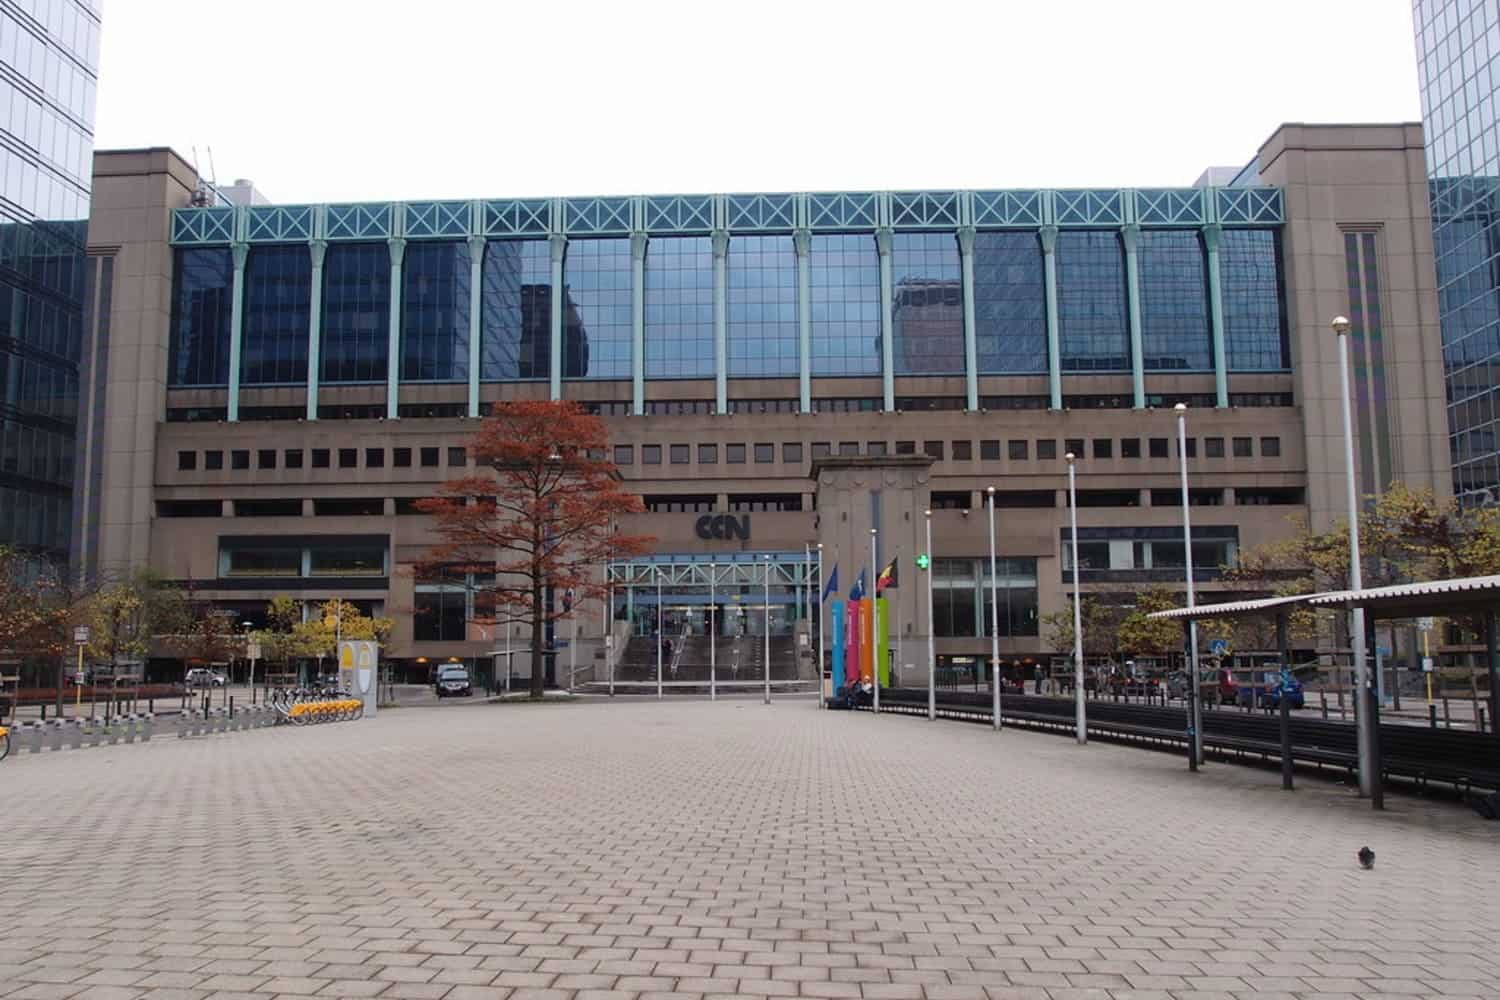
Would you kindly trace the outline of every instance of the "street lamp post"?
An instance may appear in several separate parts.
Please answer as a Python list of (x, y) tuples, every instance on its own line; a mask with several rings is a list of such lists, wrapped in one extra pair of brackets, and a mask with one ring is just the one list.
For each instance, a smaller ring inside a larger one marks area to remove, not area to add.
[[(1190, 678), (1188, 686), (1189, 696), (1187, 711), (1189, 734), (1189, 770), (1196, 771), (1202, 760), (1201, 711), (1201, 696), (1198, 651), (1197, 620), (1191, 616), (1188, 620), (1188, 651)], [(1186, 602), (1188, 609), (1195, 608), (1195, 596), (1192, 558), (1185, 422), (1187, 409), (1186, 403), (1178, 402), (1174, 408), (1177, 420), (1185, 558)]]
[(1001, 680), (999, 673), (999, 648), (998, 583), (995, 526), (995, 511), (996, 489), (992, 486), (986, 489), (989, 509), (988, 529), (989, 540), (990, 583), (992, 611), (991, 663), (992, 709), (992, 728), (998, 732), (1002, 727)]
[[(928, 716), (930, 721), (936, 721), (935, 676), (934, 601), (931, 561), (925, 574), (928, 618), (927, 626), (928, 668)], [(930, 561), (932, 550), (932, 529), (931, 520), (932, 512), (929, 508), (925, 513), (925, 524), (926, 552)]]
[(878, 528), (873, 526), (870, 530), (870, 547), (871, 569), (869, 597), (872, 675), (872, 686), (873, 692), (872, 711), (878, 715), (880, 709), (880, 683), (879, 672), (877, 631), (879, 626), (877, 609), (878, 603), (878, 569), (877, 550)]
[(664, 631), (663, 600), (663, 589), (661, 567), (656, 565), (657, 587), (657, 632), (657, 688), (658, 700), (663, 699), (663, 653)]
[(710, 687), (711, 701), (716, 701), (717, 697), (716, 676), (716, 649), (719, 625), (717, 621), (716, 606), (716, 564), (710, 563), (709, 567), (710, 575), (710, 598), (707, 618), (710, 652)]
[(1068, 471), (1069, 505), (1074, 586), (1073, 603), (1075, 714), (1076, 738), (1079, 745), (1087, 744), (1081, 612), (1081, 563), (1078, 550), (1075, 455), (1071, 451), (1064, 455)]
[(824, 632), (823, 621), (824, 617), (822, 596), (823, 590), (823, 545), (820, 541), (817, 545), (817, 577), (814, 590), (817, 610), (817, 659), (816, 674), (819, 708), (824, 707), (823, 692)]
[[(1330, 322), (1337, 339), (1340, 372), (1342, 425), (1344, 441), (1347, 513), (1349, 525), (1350, 574), (1350, 590), (1362, 590), (1358, 497), (1355, 466), (1347, 337), (1351, 328), (1350, 320), (1340, 314)], [(1374, 701), (1366, 658), (1365, 612), (1361, 605), (1351, 608), (1350, 645), (1357, 686), (1362, 698), (1356, 714), (1360, 795), (1375, 798), (1379, 807), (1376, 777), (1373, 773), (1373, 741), (1372, 712)]]
[(770, 647), (771, 640), (770, 627), (770, 612), (769, 589), (771, 566), (771, 555), (765, 555), (763, 580), (764, 590), (764, 628), (763, 656), (764, 686), (763, 703), (770, 705), (770, 668), (771, 664)]

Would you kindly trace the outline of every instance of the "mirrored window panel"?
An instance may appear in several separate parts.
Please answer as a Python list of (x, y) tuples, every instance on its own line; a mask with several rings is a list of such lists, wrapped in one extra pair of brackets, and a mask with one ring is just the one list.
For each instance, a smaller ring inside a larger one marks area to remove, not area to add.
[(974, 301), (978, 372), (986, 374), (1032, 373), (1047, 371), (1046, 306), (1043, 261), (1040, 242), (1035, 231), (976, 232), (974, 246)]
[(570, 240), (565, 256), (564, 361), (563, 378), (625, 379), (631, 377), (632, 320), (632, 265), (629, 238)]
[(1061, 366), (1063, 372), (1126, 371), (1130, 369), (1127, 317), (1127, 299), (1122, 245), (1117, 231), (1061, 230), (1056, 239), (1056, 260)]
[(897, 374), (962, 374), (965, 370), (961, 268), (956, 236), (951, 233), (895, 233), (892, 242), (893, 320), (892, 329), (895, 370)]
[(879, 259), (873, 235), (825, 234), (811, 237), (810, 258), (810, 290), (812, 321), (811, 375), (815, 376), (849, 376), (881, 374), (880, 296), (880, 274)]
[(390, 259), (387, 244), (382, 243), (330, 243), (325, 253), (323, 277), (320, 380), (327, 383), (384, 381), (387, 377), (389, 344), (388, 335), (390, 304)]
[(465, 241), (410, 241), (405, 250), (402, 285), (401, 376), (403, 381), (462, 382), (467, 380), (469, 371), (468, 347), (471, 278), (469, 249)]
[(661, 237), (649, 240), (645, 265), (645, 373), (647, 378), (712, 378), (715, 372), (713, 317), (713, 261), (710, 237)]
[(800, 370), (796, 254), (791, 235), (735, 236), (730, 240), (728, 256), (727, 325), (728, 375), (734, 377), (798, 376)]
[(233, 285), (233, 259), (229, 247), (180, 248), (175, 251), (175, 281), (170, 334), (168, 380), (173, 387), (227, 385)]
[(1220, 272), (1225, 329), (1226, 364), (1230, 371), (1284, 371), (1290, 369), (1290, 349), (1288, 341), (1279, 236), (1276, 230), (1225, 229), (1221, 234), (1219, 246)]
[[(487, 244), (482, 268), (483, 282), (481, 305), (481, 377), (487, 381), (542, 379), (550, 377), (551, 250), (546, 240), (493, 240)], [(577, 333), (565, 326), (565, 337)], [(566, 325), (571, 310), (564, 313)]]
[(1138, 239), (1138, 256), (1143, 366), (1146, 371), (1213, 371), (1213, 360), (1205, 256), (1200, 236), (1196, 230), (1147, 230), (1140, 231)]
[(243, 385), (300, 384), (306, 383), (311, 281), (311, 259), (309, 246), (302, 244), (257, 245), (251, 248), (245, 268), (241, 365), (241, 380)]

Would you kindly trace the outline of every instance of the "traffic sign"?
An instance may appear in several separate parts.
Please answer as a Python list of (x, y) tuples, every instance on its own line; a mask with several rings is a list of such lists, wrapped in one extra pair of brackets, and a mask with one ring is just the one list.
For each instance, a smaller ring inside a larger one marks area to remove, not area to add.
[(1417, 620), (1418, 628), (1423, 631), (1431, 631), (1435, 626), (1435, 618), (1431, 617), (1422, 617)]
[(1222, 639), (1215, 639), (1210, 642), (1209, 650), (1211, 655), (1222, 656), (1228, 652), (1228, 644), (1226, 640)]
[(86, 645), (90, 640), (90, 628), (87, 626), (77, 626), (74, 630), (74, 643), (80, 645)]

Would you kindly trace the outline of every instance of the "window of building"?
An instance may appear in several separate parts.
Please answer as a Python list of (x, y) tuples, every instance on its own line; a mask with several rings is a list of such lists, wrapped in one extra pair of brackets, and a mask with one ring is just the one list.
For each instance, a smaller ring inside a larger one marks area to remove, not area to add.
[(1282, 265), (1279, 234), (1275, 229), (1226, 229), (1220, 233), (1219, 252), (1225, 335), (1226, 364), (1229, 371), (1284, 371), (1290, 369), (1290, 355), (1282, 280)]
[(1113, 456), (1113, 439), (1093, 439), (1093, 457), (1096, 459), (1111, 459)]
[(204, 453), (204, 469), (208, 471), (215, 471), (222, 470), (223, 466), (223, 452), (220, 450), (206, 450)]
[(310, 549), (309, 576), (383, 576), (386, 572), (385, 562), (386, 548), (379, 545), (319, 545)]
[(727, 464), (744, 464), (746, 460), (746, 445), (741, 443), (739, 444), (727, 444), (725, 448), (725, 456)]
[(1141, 458), (1141, 442), (1139, 438), (1126, 438), (1120, 440), (1121, 450), (1121, 457), (1128, 459), (1137, 459)]
[(654, 444), (641, 445), (641, 461), (643, 465), (660, 465), (662, 461), (662, 450), (660, 445)]
[[(1197, 439), (1192, 437), (1185, 438), (1185, 453), (1187, 458), (1195, 458), (1197, 455)], [(1179, 442), (1179, 455), (1182, 454), (1183, 443)]]
[(634, 446), (630, 445), (618, 445), (614, 447), (614, 455), (613, 460), (615, 465), (620, 466), (629, 466), (634, 464)]
[(385, 453), (383, 448), (370, 447), (365, 449), (365, 468), (383, 468), (385, 464)]
[(718, 446), (715, 444), (699, 444), (697, 460), (699, 465), (713, 465), (718, 463)]
[(799, 442), (787, 442), (782, 444), (782, 459), (784, 463), (791, 464), (796, 464), (801, 462), (803, 457), (803, 445)]
[(886, 455), (887, 445), (885, 441), (868, 441), (865, 446), (866, 448), (866, 455), (869, 457), (882, 457)]
[(159, 518), (199, 517), (222, 517), (222, 503), (218, 500), (157, 500), (156, 505), (156, 513)]
[(417, 508), (418, 502), (427, 498), (419, 497), (398, 497), (394, 499), (395, 514), (399, 516), (425, 516), (427, 513)]
[(284, 451), (283, 460), (284, 467), (288, 469), (299, 469), (303, 468), (304, 460), (304, 451), (300, 449), (287, 449)]
[(412, 624), (414, 641), (460, 641), (466, 638), (466, 605), (468, 594), (462, 586), (450, 586), (442, 589), (428, 590), (419, 589), (414, 595)]
[(797, 264), (792, 235), (745, 235), (735, 234), (729, 242), (727, 262), (727, 289), (726, 293), (728, 372), (729, 378), (797, 376), (800, 362), (797, 308)]
[(1118, 231), (1063, 229), (1056, 235), (1055, 250), (1062, 371), (1068, 372), (1107, 371), (1128, 371), (1130, 367), (1128, 340), (1126, 288), (1123, 251)]
[(1169, 457), (1169, 439), (1153, 437), (1149, 439), (1149, 456), (1152, 458), (1165, 458)]
[[(1190, 506), (1219, 506), (1223, 504), (1223, 490), (1210, 488), (1190, 488), (1188, 501)], [(1151, 505), (1158, 507), (1180, 507), (1182, 500), (1181, 489), (1151, 489)]]
[(822, 458), (828, 458), (831, 454), (831, 444), (828, 442), (813, 442), (811, 446), (811, 456), (814, 460)]
[(174, 387), (227, 385), (234, 267), (230, 247), (180, 247), (175, 250), (174, 285), (168, 358), (168, 384)]
[(775, 448), (773, 444), (767, 443), (756, 443), (754, 446), (754, 461), (759, 464), (773, 463), (775, 459)]
[(297, 546), (273, 545), (248, 545), (231, 545), (221, 549), (221, 575), (232, 577), (240, 576), (253, 577), (297, 577), (302, 575), (303, 550)]
[[(390, 256), (387, 244), (383, 242), (332, 242), (325, 249), (323, 272), (320, 379), (326, 383), (383, 382), (387, 379), (390, 311)], [(401, 338), (404, 343), (421, 333), (407, 325)], [(421, 252), (414, 242), (407, 249)]]
[(716, 497), (712, 494), (670, 494), (672, 495), (643, 496), (643, 504), (648, 512), (657, 513), (711, 513), (715, 511)]
[(713, 313), (714, 263), (711, 240), (708, 236), (652, 236), (647, 245), (644, 270), (645, 374), (647, 379), (688, 378), (711, 378), (714, 374), (714, 318)]
[(1065, 439), (1065, 453), (1072, 453), (1076, 458), (1081, 459), (1085, 457), (1084, 439)]
[(1038, 460), (1055, 460), (1057, 457), (1057, 443), (1055, 439), (1038, 439), (1036, 442), (1036, 454)]
[(1056, 492), (1051, 490), (997, 490), (993, 497), (996, 508), (1056, 508)]
[(196, 451), (187, 450), (177, 451), (177, 467), (179, 471), (192, 471), (197, 469), (197, 455)]
[(860, 447), (858, 442), (854, 441), (840, 441), (838, 448), (838, 454), (841, 456), (858, 456), (860, 453)]
[(1096, 507), (1135, 507), (1140, 505), (1140, 490), (1089, 490), (1076, 490), (1079, 508)]
[(421, 447), (419, 454), (420, 465), (423, 467), (436, 467), (439, 465), (440, 453), (440, 449), (436, 447)]
[[(993, 635), (994, 622), (998, 616), (1001, 636), (1034, 636), (1038, 634), (1036, 558), (1003, 558), (996, 561), (997, 578), (991, 581), (989, 557), (973, 558), (938, 558), (932, 564), (932, 601), (934, 634), (940, 637), (975, 638)], [(992, 596), (999, 599), (998, 611), (991, 603)]]
[(1009, 461), (1025, 461), (1029, 459), (1029, 441), (1013, 439), (1007, 442), (1008, 454)]
[(916, 441), (898, 441), (895, 442), (895, 455), (912, 455), (916, 454)]
[(324, 448), (314, 448), (312, 451), (312, 468), (329, 468), (331, 454), (330, 449)]
[(235, 517), (301, 517), (303, 505), (301, 499), (293, 498), (278, 498), (276, 499), (256, 499), (234, 500), (233, 507)]
[(1232, 453), (1235, 458), (1247, 458), (1252, 457), (1252, 449), (1253, 439), (1249, 437), (1234, 437), (1232, 440)]
[(1270, 436), (1260, 438), (1260, 449), (1262, 457), (1279, 457), (1281, 453), (1279, 437)]
[(1305, 503), (1305, 494), (1301, 488), (1293, 487), (1273, 488), (1262, 487), (1258, 488), (1235, 488), (1235, 504), (1242, 506), (1269, 505), (1300, 505)]
[(236, 449), (231, 451), (231, 468), (234, 470), (248, 470), (250, 467), (250, 452), (246, 449)]
[(313, 505), (315, 516), (381, 516), (384, 512), (384, 499), (379, 497), (357, 497), (355, 498), (315, 498)]
[(882, 370), (880, 318), (881, 308), (879, 258), (874, 238), (869, 234), (819, 234), (812, 236), (809, 259), (812, 324), (812, 374), (813, 378), (880, 374)]
[(972, 493), (968, 491), (933, 491), (931, 495), (931, 507), (935, 510), (972, 510)]
[(967, 461), (972, 459), (972, 442), (968, 440), (957, 440), (951, 442), (951, 452), (953, 460), (958, 461)]
[(937, 461), (943, 460), (944, 454), (944, 443), (941, 441), (928, 440), (923, 442), (923, 453)]
[(308, 338), (311, 295), (311, 254), (306, 242), (287, 244), (257, 244), (250, 247), (245, 269), (242, 317), (241, 385), (306, 385), (307, 379)]
[(952, 233), (897, 232), (893, 235), (890, 255), (894, 290), (892, 299), (894, 370), (899, 375), (934, 374), (962, 374), (965, 369), (965, 358), (960, 260), (956, 236)]
[(274, 470), (277, 465), (277, 459), (278, 455), (276, 449), (259, 449), (257, 453), (257, 468), (264, 470)]
[[(482, 266), (481, 331), (481, 376), (486, 382), (550, 378), (551, 247), (546, 239), (498, 239), (487, 242)], [(612, 267), (586, 287), (569, 285), (569, 301), (585, 301), (593, 320), (607, 312), (611, 348), (617, 350), (616, 327), (622, 309), (628, 323), (630, 285), (627, 271), (624, 286), (615, 286), (622, 271)], [(583, 377), (591, 373), (582, 369), (589, 361), (576, 338), (584, 335), (576, 316), (564, 309), (565, 377)], [(576, 258), (566, 262), (574, 267), (565, 280), (572, 281), (580, 266), (596, 262), (594, 258), (584, 261)], [(620, 288), (624, 288), (625, 305), (620, 304)], [(609, 254), (610, 263), (616, 263), (619, 255)], [(576, 253), (587, 256), (587, 251), (578, 248)], [(569, 245), (570, 258), (576, 247)]]
[(470, 287), (471, 283), (470, 250), (466, 240), (414, 240), (407, 243), (403, 256), (401, 309), (402, 323), (400, 342), (402, 380), (418, 382), (462, 382), (467, 380), (469, 368)]
[(802, 496), (798, 494), (731, 494), (728, 498), (730, 512), (739, 513), (782, 512), (794, 512), (803, 510)]
[(1033, 373), (1045, 372), (1047, 363), (1046, 321), (1043, 256), (1036, 232), (976, 232), (973, 244), (974, 304), (978, 370), (982, 374)]
[(339, 468), (356, 468), (358, 464), (358, 449), (354, 448), (340, 448), (338, 451), (338, 464)]
[(1206, 458), (1223, 458), (1225, 454), (1225, 442), (1223, 437), (1206, 437), (1204, 440), (1204, 453)]
[(450, 467), (464, 467), (467, 463), (466, 447), (449, 447), (447, 450), (447, 465)]
[(680, 465), (690, 464), (691, 450), (690, 445), (686, 444), (671, 444), (669, 447), (669, 464)]
[(397, 447), (392, 449), (392, 466), (402, 468), (410, 467), (412, 462), (412, 449), (408, 447)]
[(565, 282), (572, 308), (565, 309), (564, 350), (564, 378), (627, 379), (631, 377), (633, 328), (632, 283), (632, 258), (629, 238), (569, 240), (565, 255)]
[(996, 439), (987, 439), (980, 442), (980, 457), (982, 461), (998, 461), (1001, 457), (1001, 442)]
[(1143, 366), (1146, 371), (1211, 371), (1213, 367), (1208, 305), (1205, 257), (1200, 236), (1196, 230), (1143, 229), (1137, 234)]

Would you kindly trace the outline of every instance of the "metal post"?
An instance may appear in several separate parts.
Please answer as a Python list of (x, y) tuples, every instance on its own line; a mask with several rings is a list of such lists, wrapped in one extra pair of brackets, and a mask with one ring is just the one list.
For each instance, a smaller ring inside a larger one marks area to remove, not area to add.
[(963, 327), (965, 350), (965, 382), (966, 408), (971, 412), (979, 410), (977, 342), (974, 289), (974, 271), (973, 252), (976, 232), (973, 226), (963, 226), (956, 230), (960, 256), (962, 288)]
[(1049, 385), (1049, 407), (1057, 411), (1063, 408), (1062, 393), (1060, 347), (1060, 332), (1055, 254), (1055, 246), (1058, 230), (1056, 226), (1044, 226), (1038, 231), (1043, 252)]
[(578, 624), (575, 610), (570, 609), (569, 614), (571, 627), (570, 631), (569, 682), (569, 694), (573, 693), (576, 683), (576, 649), (578, 634)]
[(816, 582), (817, 604), (817, 669), (816, 673), (818, 690), (818, 704), (820, 708), (824, 707), (823, 688), (824, 638), (823, 590), (824, 586), (823, 571), (823, 545), (820, 541), (817, 545), (817, 578)]
[(716, 649), (719, 626), (715, 612), (716, 606), (716, 564), (710, 563), (710, 599), (708, 617), (710, 648), (710, 685), (711, 701), (716, 701), (717, 696), (716, 679)]
[(663, 592), (661, 568), (657, 565), (655, 569), (657, 580), (657, 619), (658, 632), (657, 641), (657, 687), (658, 701), (663, 698), (663, 652), (664, 630), (663, 601)]
[[(613, 588), (610, 576), (609, 555), (607, 554), (604, 570), (606, 589), (606, 602), (604, 612), (604, 619), (603, 640), (608, 680), (608, 691), (610, 698), (614, 697), (615, 691), (614, 679), (613, 622)], [(612, 523), (611, 532), (615, 529)]]
[(1087, 740), (1081, 613), (1081, 570), (1078, 552), (1075, 457), (1071, 451), (1064, 455), (1068, 471), (1069, 509), (1074, 582), (1073, 605), (1075, 710), (1076, 739), (1079, 745), (1085, 745)]
[(765, 555), (763, 580), (764, 592), (763, 625), (764, 632), (763, 651), (763, 678), (764, 690), (763, 703), (770, 705), (770, 669), (771, 665), (770, 648), (770, 618), (769, 587), (771, 567), (770, 555)]
[[(1342, 316), (1337, 316), (1330, 322), (1337, 339), (1340, 372), (1341, 412), (1345, 458), (1347, 515), (1349, 521), (1350, 575), (1349, 588), (1356, 591), (1363, 589), (1359, 540), (1359, 513), (1355, 466), (1347, 336), (1350, 329), (1350, 321)], [(1371, 720), (1363, 709), (1368, 702), (1361, 700), (1356, 717), (1360, 794), (1368, 797), (1374, 794), (1373, 755)], [(1351, 609), (1350, 639), (1353, 664), (1358, 688), (1362, 694), (1371, 684), (1365, 656), (1366, 646), (1365, 612), (1362, 606)]]
[[(1373, 809), (1383, 810), (1383, 771), (1381, 737), (1379, 728), (1381, 704), (1378, 690), (1374, 684), (1368, 684), (1366, 690), (1365, 706), (1370, 720), (1370, 741), (1371, 803)], [(1367, 625), (1366, 641), (1368, 647), (1375, 647), (1375, 623), (1372, 615), (1368, 620)]]
[[(1202, 736), (1202, 704), (1200, 682), (1196, 617), (1188, 619), (1188, 632), (1190, 681), (1188, 685), (1191, 695), (1187, 711), (1190, 761), (1190, 769), (1195, 771), (1203, 761)], [(1187, 405), (1179, 402), (1174, 408), (1177, 417), (1185, 560), (1186, 604), (1189, 609), (1195, 608), (1195, 597), (1191, 543), (1190, 510), (1187, 465), (1186, 432), (1185, 426)]]
[(316, 420), (318, 416), (319, 387), (320, 381), (321, 302), (323, 287), (323, 269), (327, 244), (326, 240), (314, 239), (309, 241), (311, 268), (309, 327), (305, 413), (307, 420)]
[(480, 387), (482, 370), (482, 337), (483, 333), (482, 310), (483, 268), (486, 240), (483, 235), (471, 235), (468, 240), (470, 271), (470, 286), (468, 336), (468, 362), (467, 413), (470, 418), (480, 417)]
[(513, 664), (512, 637), (511, 634), (512, 628), (510, 623), (506, 623), (506, 647), (505, 651), (506, 663), (506, 672), (505, 677), (504, 692), (507, 697), (511, 693), (511, 679)]
[(406, 240), (398, 236), (387, 240), (389, 249), (390, 277), (388, 330), (387, 419), (396, 419), (399, 415), (399, 388), (401, 361), (401, 337), (402, 265)]
[[(875, 239), (878, 253), (880, 286), (880, 317), (882, 392), (883, 398), (882, 411), (895, 412), (893, 330), (893, 264), (892, 260), (893, 232), (889, 227), (876, 228)], [(875, 673), (875, 687), (878, 692), (878, 666)]]
[(986, 489), (989, 509), (989, 553), (992, 614), (991, 663), (992, 709), (992, 728), (997, 731), (1003, 727), (1001, 681), (999, 674), (999, 655), (998, 650), (999, 628), (998, 601), (998, 580), (995, 526), (995, 487), (991, 486)]
[(879, 625), (878, 621), (876, 592), (878, 576), (877, 542), (878, 538), (878, 526), (870, 528), (870, 547), (871, 569), (869, 599), (872, 673), (872, 688), (873, 692), (872, 711), (878, 714), (880, 707), (880, 692), (879, 663), (876, 656), (879, 648), (876, 633)]
[(1497, 615), (1494, 608), (1490, 608), (1484, 615), (1485, 640), (1490, 690), (1490, 719), (1500, 728), (1500, 632), (1497, 632)]
[[(935, 673), (934, 600), (931, 562), (925, 575), (926, 581), (928, 619), (927, 626), (928, 666), (928, 715), (930, 722), (936, 719)], [(931, 509), (925, 511), (926, 552), (930, 561), (932, 550), (932, 542)], [(998, 710), (996, 714), (998, 720)]]
[(1279, 610), (1276, 619), (1276, 639), (1283, 670), (1279, 698), (1279, 724), (1281, 751), (1282, 787), (1286, 790), (1293, 790), (1293, 765), (1290, 726), (1290, 698), (1285, 681), (1291, 678), (1290, 646), (1288, 622), (1289, 614), (1286, 610)]
[[(241, 379), (241, 365), (245, 287), (245, 276), (249, 250), (248, 243), (237, 241), (231, 244), (233, 263), (229, 356), (228, 361), (226, 418), (228, 422), (238, 422)], [(237, 209), (235, 215), (236, 226), (242, 222), (244, 209)]]
[[(804, 543), (805, 593), (804, 605), (808, 627), (808, 642), (811, 653), (812, 651), (812, 639), (814, 596), (815, 583), (813, 578), (812, 561), (812, 543)], [(822, 701), (821, 676), (821, 663), (817, 666), (818, 678), (817, 693), (819, 708)]]

